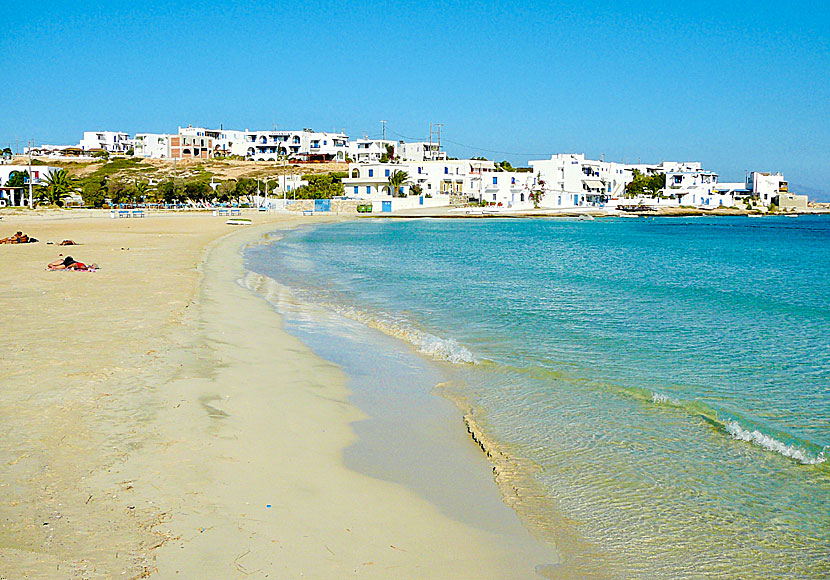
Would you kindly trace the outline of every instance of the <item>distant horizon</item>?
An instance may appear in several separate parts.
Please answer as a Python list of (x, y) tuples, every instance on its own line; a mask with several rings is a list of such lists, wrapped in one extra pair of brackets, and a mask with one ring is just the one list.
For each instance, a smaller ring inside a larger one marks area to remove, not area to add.
[(75, 144), (85, 130), (172, 132), (180, 125), (253, 129), (313, 127), (318, 130), (345, 130), (350, 137), (381, 135), (381, 119), (387, 119), (387, 138), (428, 140), (430, 122), (442, 124), (442, 146), (454, 157), (482, 156), (521, 165), (557, 153), (582, 153), (591, 158), (625, 162), (698, 161), (728, 182), (742, 181), (746, 171), (782, 172), (793, 190), (830, 201), (830, 48), (830, 6), (791, 10), (769, 1), (723, 5), (696, 0), (678, 7), (642, 0), (626, 10), (607, 0), (590, 3), (532, 2), (513, 7), (497, 3), (405, 1), (383, 8), (317, 1), (299, 5), (256, 6), (234, 1), (179, 5), (149, 0), (140, 7), (109, 5), (83, 9), (63, 1), (0, 8), (6, 29), (15, 31), (0, 38), (0, 50), (13, 65), (0, 116), (0, 144), (16, 149), (30, 138), (38, 144)]

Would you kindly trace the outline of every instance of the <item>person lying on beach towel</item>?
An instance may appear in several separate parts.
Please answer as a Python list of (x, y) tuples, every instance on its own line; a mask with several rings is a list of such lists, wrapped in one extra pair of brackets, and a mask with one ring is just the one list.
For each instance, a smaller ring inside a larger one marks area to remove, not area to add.
[(93, 271), (98, 269), (97, 264), (92, 264), (88, 265), (75, 260), (70, 256), (66, 256), (66, 257), (55, 261), (47, 265), (47, 270), (70, 270)]
[(0, 239), (0, 244), (14, 244), (33, 243), (39, 240), (32, 238), (25, 234), (21, 231), (17, 231), (14, 235), (9, 237)]

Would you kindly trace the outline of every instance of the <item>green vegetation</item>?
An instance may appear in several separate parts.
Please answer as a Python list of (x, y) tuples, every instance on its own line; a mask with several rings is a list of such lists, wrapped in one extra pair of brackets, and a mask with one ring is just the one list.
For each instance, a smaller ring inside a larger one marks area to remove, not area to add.
[(16, 188), (20, 188), (25, 186), (28, 181), (29, 175), (28, 171), (12, 171), (6, 183), (6, 187)]
[(504, 159), (501, 163), (497, 163), (496, 166), (497, 170), (512, 172), (516, 171), (516, 170), (509, 161), (505, 160)]
[(85, 207), (101, 208), (105, 204), (107, 196), (107, 191), (104, 179), (89, 179), (82, 186), (81, 194)]
[(546, 182), (541, 179), (541, 174), (538, 172), (537, 177), (536, 184), (531, 190), (529, 194), (529, 198), (534, 204), (534, 208), (539, 208), (541, 200), (543, 199), (546, 193), (545, 188)]
[(422, 187), (417, 184), (415, 184), (410, 187), (409, 191), (409, 195), (412, 196), (418, 196), (422, 195), (423, 191)]
[(394, 170), (388, 178), (392, 196), (406, 197), (406, 195), (401, 188), (409, 181), (409, 176), (406, 171), (398, 170)]
[(373, 211), (373, 207), (371, 203), (367, 204), (359, 204), (356, 209), (358, 213), (370, 213)]
[(39, 188), (40, 192), (39, 198), (55, 206), (62, 207), (64, 199), (74, 193), (77, 189), (77, 184), (69, 175), (65, 169), (61, 169), (43, 178), (44, 186)]
[(657, 197), (666, 185), (666, 175), (662, 173), (650, 176), (647, 176), (636, 169), (633, 172), (633, 180), (625, 187), (626, 195), (630, 197), (642, 196)]
[(13, 156), (13, 152), (11, 148), (9, 147), (5, 147), (7, 148), (3, 148), (0, 152), (0, 157), (1, 155), (3, 159), (11, 159)]
[(333, 172), (326, 174), (308, 174), (302, 176), (303, 180), (308, 181), (308, 185), (297, 188), (292, 192), (297, 199), (325, 199), (343, 195), (343, 190), (342, 179), (349, 176), (347, 172)]

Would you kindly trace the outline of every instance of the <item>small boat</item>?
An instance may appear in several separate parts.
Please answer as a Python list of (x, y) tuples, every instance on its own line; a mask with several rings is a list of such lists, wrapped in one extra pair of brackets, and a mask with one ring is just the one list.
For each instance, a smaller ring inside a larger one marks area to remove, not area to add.
[(226, 221), (226, 225), (252, 225), (252, 220), (248, 218), (231, 218)]
[(747, 217), (752, 218), (759, 218), (763, 217), (763, 214), (747, 214)]
[(582, 214), (578, 216), (577, 220), (580, 221), (594, 221), (595, 219), (592, 215), (588, 214)]
[(785, 214), (785, 217), (792, 218), (797, 218), (798, 216), (798, 214)]

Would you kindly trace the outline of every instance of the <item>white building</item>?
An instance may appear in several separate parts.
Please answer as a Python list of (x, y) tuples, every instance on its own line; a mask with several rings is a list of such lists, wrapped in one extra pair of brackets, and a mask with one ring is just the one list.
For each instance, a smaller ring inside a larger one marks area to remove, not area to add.
[(439, 199), (443, 203), (435, 205), (449, 205), (451, 199), (482, 199), (484, 192), (484, 176), (496, 170), (492, 161), (466, 160), (446, 160), (397, 163), (349, 164), (349, 177), (343, 179), (344, 192), (347, 197), (374, 200), (393, 198), (388, 179), (396, 170), (408, 173), (408, 181), (402, 188), (404, 194), (409, 195), (416, 184), (426, 199)]
[[(390, 161), (399, 156), (398, 147), (399, 143), (393, 140), (373, 139), (364, 138), (348, 142), (348, 153), (351, 160), (358, 163), (378, 163), (384, 155), (388, 157)], [(391, 150), (391, 159), (389, 154)]]
[(31, 205), (32, 201), (28, 187), (29, 181), (27, 177), (24, 188), (12, 188), (7, 186), (12, 173), (19, 172), (30, 172), (32, 186), (42, 185), (44, 179), (53, 173), (58, 171), (62, 168), (42, 165), (35, 165), (31, 166), (25, 165), (0, 165), (0, 207), (11, 206), (18, 206)]
[(429, 142), (399, 142), (397, 150), (397, 155), (404, 161), (435, 161), (446, 160), (447, 156), (446, 152), (440, 150), (440, 144)]
[(134, 139), (134, 155), (141, 157), (161, 159), (170, 157), (170, 140), (172, 136), (168, 134), (142, 133), (137, 133)]
[(763, 205), (768, 206), (774, 202), (774, 198), (781, 194), (789, 194), (788, 183), (781, 173), (775, 173), (757, 172), (753, 171), (748, 175), (747, 180), (746, 188), (752, 192), (752, 195), (758, 197)]
[(132, 146), (132, 141), (127, 133), (108, 131), (94, 131), (90, 132), (84, 132), (83, 137), (79, 144), (79, 148), (85, 151), (96, 150), (104, 150), (110, 153), (126, 153)]
[(300, 131), (244, 131), (242, 146), (235, 145), (234, 154), (240, 154), (250, 159), (262, 161), (275, 160), (286, 155), (290, 159), (306, 161), (332, 161), (345, 162), (348, 151), (348, 137), (343, 133), (316, 132), (307, 128)]
[(633, 173), (629, 167), (618, 163), (589, 160), (582, 154), (556, 154), (547, 160), (534, 160), (529, 162), (535, 176), (543, 183), (544, 195), (540, 203), (540, 207), (556, 209), (595, 206), (603, 206), (613, 199), (621, 198), (625, 192), (625, 187), (632, 179)]

